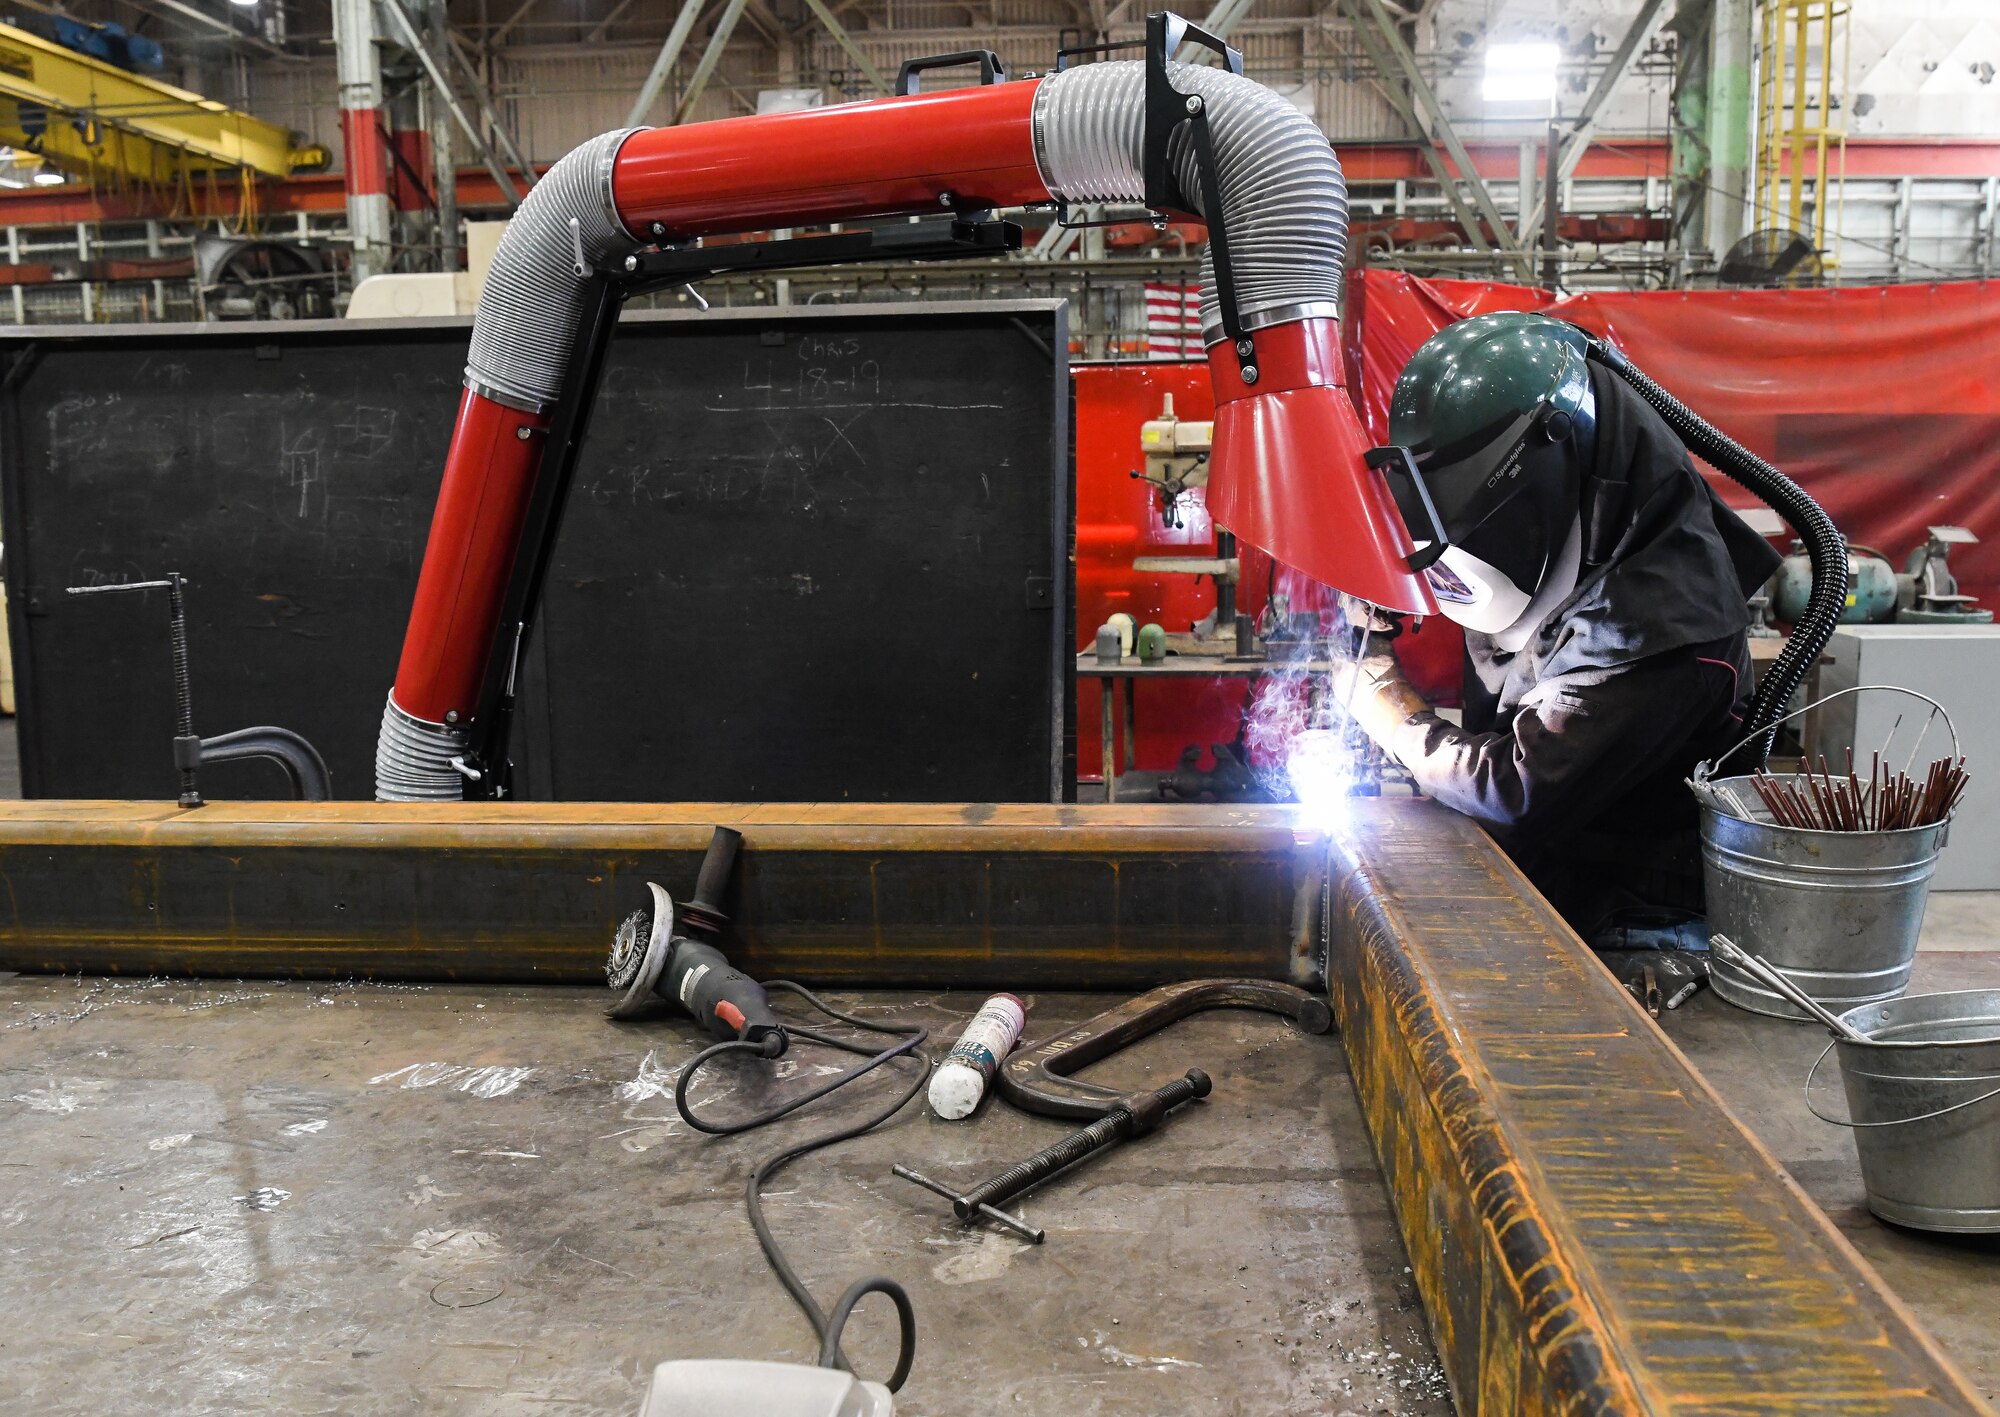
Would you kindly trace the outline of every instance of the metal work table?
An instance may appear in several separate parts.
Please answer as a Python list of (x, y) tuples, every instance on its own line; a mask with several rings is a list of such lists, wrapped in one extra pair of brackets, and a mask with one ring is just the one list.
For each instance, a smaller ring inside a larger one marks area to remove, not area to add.
[(1143, 679), (1175, 680), (1237, 678), (1254, 679), (1273, 673), (1312, 675), (1331, 673), (1334, 664), (1327, 659), (1282, 660), (1265, 657), (1243, 658), (1219, 654), (1170, 654), (1160, 661), (1146, 662), (1128, 655), (1115, 665), (1099, 662), (1094, 651), (1084, 651), (1077, 656), (1077, 674), (1098, 677), (1101, 690), (1101, 769), (1108, 802), (1117, 802), (1118, 756), (1115, 750), (1113, 703), (1122, 680), (1123, 769), (1127, 774), (1136, 768), (1136, 684)]
[[(686, 1020), (617, 1026), (602, 1019), (603, 990), (0, 976), (0, 1259), (11, 1321), (0, 1339), (1, 1407), (44, 1414), (129, 1410), (491, 1414), (549, 1410), (631, 1417), (652, 1363), (678, 1355), (812, 1359), (811, 1331), (762, 1262), (742, 1210), (742, 1181), (751, 1160), (877, 1104), (878, 1086), (744, 1138), (702, 1139), (675, 1119), (673, 1073), (704, 1040)], [(970, 1123), (946, 1124), (913, 1107), (882, 1132), (796, 1164), (768, 1188), (771, 1221), (823, 1303), (860, 1275), (885, 1272), (909, 1285), (918, 1313), (918, 1364), (897, 1411), (933, 1417), (1083, 1411), (1105, 1414), (1448, 1413), (1451, 1407), (1337, 1037), (1307, 1037), (1265, 1014), (1215, 1013), (1187, 1020), (1092, 1071), (1104, 1080), (1151, 1087), (1194, 1064), (1216, 1076), (1213, 1098), (1025, 1201), (1047, 1244), (960, 1228), (939, 1199), (889, 1176), (892, 1161), (966, 1181), (1020, 1158), (1065, 1129), (990, 1100)], [(982, 995), (836, 995), (865, 1012), (926, 1018), (946, 1045)], [(1029, 995), (1029, 1036), (1036, 1039), (1109, 1006), (1110, 996)], [(887, 1371), (894, 1337), (869, 1300), (849, 1328), (848, 1349), (865, 1373)], [(762, 1084), (721, 1070), (695, 1094), (712, 1109), (761, 1106)], [(847, 1059), (801, 1049), (800, 1067)]]

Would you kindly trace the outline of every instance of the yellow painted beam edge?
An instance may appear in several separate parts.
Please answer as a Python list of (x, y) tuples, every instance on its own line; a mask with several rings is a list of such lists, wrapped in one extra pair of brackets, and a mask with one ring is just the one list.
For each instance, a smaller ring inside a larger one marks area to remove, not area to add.
[(717, 824), (744, 831), (751, 844), (780, 849), (1106, 852), (1318, 853), (1317, 834), (1299, 829), (1294, 809), (1272, 806), (983, 804), (786, 804), (218, 802), (187, 811), (165, 802), (48, 799), (0, 802), (0, 849), (72, 845), (155, 847), (274, 846), (463, 850), (699, 849)]

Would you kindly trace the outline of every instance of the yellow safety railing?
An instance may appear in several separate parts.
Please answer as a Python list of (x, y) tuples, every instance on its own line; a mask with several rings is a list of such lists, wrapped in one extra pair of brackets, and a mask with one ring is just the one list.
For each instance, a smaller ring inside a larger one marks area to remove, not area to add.
[(1848, 0), (1766, 0), (1761, 8), (1762, 44), (1758, 62), (1758, 107), (1755, 209), (1759, 226), (1788, 228), (1809, 236), (1828, 270), (1835, 265), (1835, 252), (1828, 247), (1829, 214), (1837, 239), (1845, 160), (1845, 108), (1851, 51), (1848, 39)]

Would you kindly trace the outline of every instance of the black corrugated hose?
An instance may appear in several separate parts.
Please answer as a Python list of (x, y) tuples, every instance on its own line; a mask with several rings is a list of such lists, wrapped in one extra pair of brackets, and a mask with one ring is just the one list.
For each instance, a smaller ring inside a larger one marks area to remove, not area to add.
[(1624, 379), (1667, 422), (1686, 447), (1766, 501), (1796, 531), (1809, 554), (1812, 582), (1806, 609), (1794, 627), (1786, 647), (1758, 684), (1745, 727), (1751, 737), (1741, 750), (1755, 755), (1750, 768), (1760, 768), (1771, 751), (1777, 727), (1790, 699), (1831, 638), (1845, 605), (1848, 586), (1847, 546), (1844, 538), (1823, 509), (1789, 477), (1712, 426), (1644, 373), (1611, 344), (1592, 335), (1589, 354)]

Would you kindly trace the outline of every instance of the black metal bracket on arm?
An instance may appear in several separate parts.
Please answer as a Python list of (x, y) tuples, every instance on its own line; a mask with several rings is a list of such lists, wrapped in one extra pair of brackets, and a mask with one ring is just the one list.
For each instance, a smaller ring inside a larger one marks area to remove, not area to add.
[(523, 656), (558, 538), (562, 518), (613, 332), (630, 291), (629, 282), (605, 271), (592, 271), (586, 278), (576, 338), (554, 410), (482, 687), (470, 726), (470, 746), (465, 758), (453, 762), (465, 779), (467, 797), (500, 799), (514, 796), (513, 765), (508, 748)]
[[(1222, 329), (1238, 361), (1240, 377), (1247, 386), (1259, 380), (1254, 339), (1243, 326), (1238, 303), (1214, 144), (1205, 100), (1199, 95), (1176, 90), (1167, 65), (1185, 42), (1194, 41), (1214, 51), (1232, 74), (1244, 74), (1242, 54), (1221, 39), (1171, 11), (1148, 15), (1142, 164), (1146, 204), (1154, 209), (1185, 212), (1205, 220)], [(1195, 154), (1199, 201), (1183, 189), (1171, 163), (1172, 140), (1185, 125)]]
[[(509, 745), (523, 663), (610, 346), (624, 304), (630, 298), (724, 274), (804, 269), (876, 261), (938, 261), (1002, 255), (1021, 248), (1023, 231), (1018, 224), (983, 218), (984, 209), (972, 198), (956, 216), (835, 234), (714, 246), (669, 247), (631, 254), (614, 270), (593, 269), (578, 259), (585, 286), (575, 341), (556, 402), (481, 691), (470, 722), (468, 753), (454, 764), (464, 778), (466, 797), (500, 799), (516, 796)], [(941, 193), (940, 204), (958, 210), (958, 194)]]
[[(800, 269), (880, 261), (928, 262), (1003, 255), (1021, 248), (1023, 231), (1016, 223), (980, 219), (976, 210), (959, 216), (843, 233), (709, 247), (670, 248), (625, 258), (623, 292), (628, 296), (686, 284), (722, 274)], [(956, 203), (959, 194), (941, 193), (940, 204)]]
[(1442, 520), (1423, 476), (1409, 448), (1401, 445), (1389, 445), (1370, 449), (1363, 455), (1366, 465), (1384, 474), (1395, 502), (1413, 541), (1422, 536), (1428, 543), (1405, 558), (1410, 570), (1420, 572), (1437, 562), (1450, 545)]

